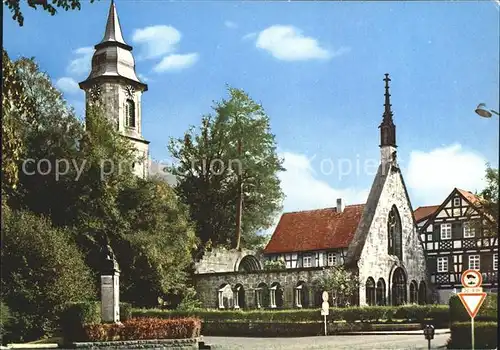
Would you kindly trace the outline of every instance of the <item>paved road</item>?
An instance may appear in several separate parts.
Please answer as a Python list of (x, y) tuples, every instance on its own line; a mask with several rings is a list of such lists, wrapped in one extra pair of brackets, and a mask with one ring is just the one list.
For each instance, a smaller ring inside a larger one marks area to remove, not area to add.
[[(205, 343), (212, 346), (213, 350), (276, 350), (281, 349), (292, 350), (315, 349), (379, 349), (427, 349), (427, 342), (422, 335), (336, 335), (338, 336), (287, 338), (252, 338), (230, 337), (204, 337)], [(450, 335), (448, 334), (437, 334), (431, 344), (431, 348), (435, 349), (444, 347)]]

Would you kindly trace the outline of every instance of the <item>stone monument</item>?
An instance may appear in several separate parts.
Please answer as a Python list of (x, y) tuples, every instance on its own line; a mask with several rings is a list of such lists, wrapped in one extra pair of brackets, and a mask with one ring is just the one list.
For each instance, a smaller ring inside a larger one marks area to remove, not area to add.
[(104, 260), (101, 275), (101, 318), (103, 322), (120, 323), (119, 300), (119, 277), (120, 271), (115, 257), (110, 246), (106, 240), (106, 244), (103, 253)]

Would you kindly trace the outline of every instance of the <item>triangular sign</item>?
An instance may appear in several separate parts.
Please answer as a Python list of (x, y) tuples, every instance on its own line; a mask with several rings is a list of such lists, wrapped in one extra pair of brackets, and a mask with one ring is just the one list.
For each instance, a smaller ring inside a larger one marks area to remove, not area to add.
[(484, 293), (457, 293), (464, 306), (468, 313), (471, 318), (475, 318), (480, 308), (486, 297), (486, 293), (482, 292)]

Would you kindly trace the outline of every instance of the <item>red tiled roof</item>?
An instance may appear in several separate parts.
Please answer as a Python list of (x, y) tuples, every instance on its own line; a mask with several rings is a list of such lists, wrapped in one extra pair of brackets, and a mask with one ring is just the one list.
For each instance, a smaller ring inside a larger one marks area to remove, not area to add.
[(342, 213), (338, 213), (335, 208), (330, 208), (315, 210), (287, 213), (283, 214), (270, 241), (266, 247), (263, 253), (277, 253), (296, 252), (348, 247), (353, 238), (363, 212), (364, 204), (357, 205), (347, 205)]
[(469, 191), (464, 190), (460, 189), (457, 188), (457, 191), (470, 202), (473, 204), (478, 204), (480, 203), (480, 199), (474, 194)]
[(431, 206), (422, 206), (417, 208), (414, 212), (415, 220), (417, 223), (427, 218), (433, 214), (440, 206), (441, 205), (435, 205)]

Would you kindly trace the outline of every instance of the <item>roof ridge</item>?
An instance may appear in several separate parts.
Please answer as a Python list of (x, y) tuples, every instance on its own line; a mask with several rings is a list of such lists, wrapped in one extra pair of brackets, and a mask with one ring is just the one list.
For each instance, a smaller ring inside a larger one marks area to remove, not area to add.
[[(336, 209), (336, 207), (325, 207), (327, 208), (323, 208), (304, 210), (300, 210), (285, 212), (283, 214), (303, 213), (318, 211), (333, 209), (337, 210)], [(364, 203), (360, 204), (354, 204), (346, 205), (345, 208), (352, 207), (363, 206), (366, 204)]]

